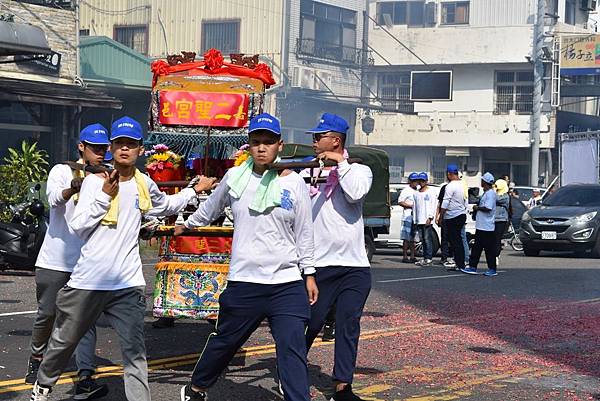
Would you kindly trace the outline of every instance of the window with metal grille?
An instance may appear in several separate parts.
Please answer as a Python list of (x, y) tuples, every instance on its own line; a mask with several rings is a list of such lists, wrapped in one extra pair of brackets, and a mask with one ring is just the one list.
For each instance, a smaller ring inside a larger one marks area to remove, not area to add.
[(385, 15), (389, 15), (390, 21), (393, 25), (424, 26), (425, 21), (425, 1), (416, 0), (418, 1), (407, 1), (381, 2), (377, 3), (377, 20), (379, 24), (385, 26), (386, 22)]
[(382, 103), (382, 105), (405, 113), (414, 113), (414, 103), (410, 99), (410, 71), (404, 71), (396, 73), (387, 73), (379, 75), (378, 84), (378, 97)]
[(219, 50), (225, 55), (240, 52), (240, 21), (238, 20), (228, 21), (202, 21), (202, 53), (203, 53), (212, 48)]
[(461, 2), (446, 2), (442, 3), (442, 15), (441, 24), (447, 25), (462, 24), (469, 24), (469, 1), (463, 1)]
[(298, 49), (298, 54), (313, 56), (320, 58), (354, 64), (359, 62), (361, 49), (357, 48), (356, 27), (357, 13), (355, 11), (309, 0), (301, 0), (301, 28)]
[(89, 36), (90, 34), (90, 30), (88, 29), (80, 29), (79, 31), (79, 35), (82, 36)]
[(143, 54), (148, 54), (148, 29), (146, 25), (134, 25), (130, 26), (114, 26), (114, 40)]
[(500, 114), (506, 114), (513, 110), (519, 114), (528, 114), (532, 112), (533, 104), (533, 71), (496, 71), (495, 94), (495, 113)]

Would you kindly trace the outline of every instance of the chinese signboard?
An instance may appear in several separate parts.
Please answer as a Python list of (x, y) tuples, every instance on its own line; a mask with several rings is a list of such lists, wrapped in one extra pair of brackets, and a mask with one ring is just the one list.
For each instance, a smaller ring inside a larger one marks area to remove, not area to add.
[(600, 35), (589, 35), (583, 36), (579, 35), (577, 36), (563, 36), (561, 42), (560, 63), (561, 71), (561, 75), (589, 75), (600, 74)]
[(225, 127), (245, 127), (248, 117), (248, 108), (249, 98), (247, 94), (235, 93), (203, 92), (173, 91), (161, 91), (159, 95), (159, 120), (161, 124), (166, 125), (216, 126)]

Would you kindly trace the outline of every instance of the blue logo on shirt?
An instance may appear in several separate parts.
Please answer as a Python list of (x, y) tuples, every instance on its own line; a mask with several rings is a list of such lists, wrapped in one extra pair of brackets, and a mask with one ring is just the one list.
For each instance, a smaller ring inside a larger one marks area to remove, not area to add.
[(136, 195), (135, 206), (136, 209), (139, 209), (139, 195)]
[(292, 200), (290, 196), (291, 194), (289, 190), (283, 188), (280, 204), (281, 207), (286, 210), (292, 210), (293, 208), (293, 204)]

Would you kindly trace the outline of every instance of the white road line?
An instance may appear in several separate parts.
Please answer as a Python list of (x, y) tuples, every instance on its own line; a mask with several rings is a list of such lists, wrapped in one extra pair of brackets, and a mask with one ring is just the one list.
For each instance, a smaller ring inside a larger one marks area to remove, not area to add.
[(0, 317), (12, 316), (16, 315), (20, 315), (33, 314), (37, 313), (37, 310), (33, 310), (31, 311), (12, 312), (8, 313), (0, 313)]
[[(444, 278), (461, 277), (465, 277), (468, 275), (460, 273), (462, 274), (455, 274), (447, 275), (435, 276), (417, 277), (411, 278), (395, 279), (385, 280), (375, 281), (378, 283), (402, 282), (407, 281), (415, 281), (422, 280), (439, 279)], [(498, 273), (502, 273), (507, 271), (498, 271)]]

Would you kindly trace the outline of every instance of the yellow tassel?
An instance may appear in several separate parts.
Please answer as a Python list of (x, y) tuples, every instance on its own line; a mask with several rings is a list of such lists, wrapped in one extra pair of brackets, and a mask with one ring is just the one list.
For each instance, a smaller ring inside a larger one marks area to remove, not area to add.
[(227, 264), (194, 263), (179, 262), (160, 262), (155, 265), (155, 271), (169, 271), (171, 272), (176, 270), (193, 271), (202, 271), (222, 273), (228, 273), (229, 269), (229, 265)]

